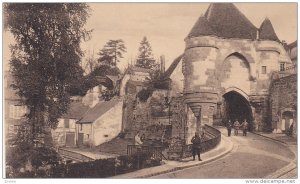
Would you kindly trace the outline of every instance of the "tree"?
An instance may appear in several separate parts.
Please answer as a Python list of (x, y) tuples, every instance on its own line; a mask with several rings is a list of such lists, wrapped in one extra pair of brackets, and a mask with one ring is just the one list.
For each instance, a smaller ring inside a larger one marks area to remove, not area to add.
[(121, 39), (117, 39), (119, 40), (110, 40), (104, 45), (103, 49), (100, 50), (98, 54), (100, 56), (98, 60), (99, 63), (108, 65), (112, 66), (116, 66), (117, 62), (120, 62), (120, 58), (123, 58), (123, 53), (127, 52), (126, 51), (126, 48), (123, 40)]
[(96, 68), (98, 63), (97, 64), (97, 60), (94, 55), (94, 49), (92, 53), (91, 54), (89, 50), (88, 55), (89, 56), (87, 56), (85, 65), (84, 70), (85, 68), (86, 73), (90, 73), (91, 72)]
[(15, 79), (13, 87), (18, 90), (18, 95), (23, 98), (25, 104), (29, 110), (26, 116), (30, 129), (30, 137), (28, 141), (32, 144), (37, 138), (39, 134), (44, 133), (47, 127), (56, 128), (58, 122), (58, 118), (67, 111), (70, 103), (70, 90), (73, 83), (83, 77), (83, 71), (80, 64), (83, 53), (80, 48), (80, 42), (88, 38), (91, 31), (87, 31), (84, 27), (88, 17), (88, 11), (89, 7), (84, 3), (8, 3), (4, 4), (5, 16), (5, 28), (11, 32), (16, 40), (16, 44), (12, 48), (12, 58), (10, 61), (12, 75)]
[(137, 66), (149, 69), (151, 69), (155, 67), (155, 59), (153, 58), (152, 49), (149, 42), (148, 41), (146, 37), (144, 37), (142, 41), (140, 43), (139, 52), (137, 60), (136, 65)]

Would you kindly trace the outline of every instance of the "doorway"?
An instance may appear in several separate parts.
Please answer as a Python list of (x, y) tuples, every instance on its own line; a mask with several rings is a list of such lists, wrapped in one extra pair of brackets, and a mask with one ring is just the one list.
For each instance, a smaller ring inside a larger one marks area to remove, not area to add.
[(223, 95), (223, 107), (224, 111), (222, 117), (224, 117), (226, 121), (230, 119), (233, 122), (237, 120), (241, 123), (246, 119), (249, 125), (249, 131), (251, 131), (253, 130), (253, 126), (252, 121), (253, 123), (253, 117), (251, 108), (248, 100), (243, 96), (237, 92), (235, 91), (229, 91)]
[(293, 112), (289, 111), (286, 111), (282, 113), (282, 118), (281, 125), (280, 127), (282, 131), (286, 131), (289, 130), (291, 125), (292, 125), (293, 121)]

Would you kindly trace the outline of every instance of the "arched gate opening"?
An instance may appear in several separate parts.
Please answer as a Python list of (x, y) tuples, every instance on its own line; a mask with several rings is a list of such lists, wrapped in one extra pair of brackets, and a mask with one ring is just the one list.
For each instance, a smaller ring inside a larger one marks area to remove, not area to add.
[(253, 117), (252, 112), (249, 101), (243, 96), (237, 92), (235, 91), (229, 91), (223, 95), (223, 116), (226, 120), (230, 120), (229, 119), (233, 122), (237, 120), (241, 123), (246, 119), (249, 124), (249, 130), (252, 131), (253, 129)]

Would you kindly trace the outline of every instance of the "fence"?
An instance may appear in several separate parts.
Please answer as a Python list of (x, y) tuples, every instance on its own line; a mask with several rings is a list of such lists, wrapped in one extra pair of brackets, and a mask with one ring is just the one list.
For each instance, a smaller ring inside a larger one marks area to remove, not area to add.
[[(201, 144), (201, 153), (206, 152), (212, 149), (218, 145), (220, 143), (221, 139), (221, 132), (218, 130), (208, 125), (205, 125), (204, 129), (205, 133), (208, 138), (209, 139), (204, 140)], [(190, 145), (185, 145), (183, 157), (188, 157), (192, 156), (192, 144), (188, 144)]]
[(70, 151), (63, 149), (59, 148), (58, 151), (59, 154), (63, 157), (67, 159), (68, 159), (80, 162), (87, 162), (95, 160), (82, 154), (71, 151)]
[[(205, 133), (205, 139), (201, 144), (201, 152), (205, 152), (210, 150), (217, 146), (220, 143), (221, 139), (221, 132), (218, 130), (208, 125), (205, 125), (204, 129)], [(142, 145), (144, 146), (131, 145), (127, 145), (127, 155), (131, 155), (139, 153), (149, 153), (153, 159), (162, 160), (162, 158), (167, 159), (163, 156), (162, 152), (163, 150), (163, 146), (148, 146)], [(182, 150), (182, 157), (190, 157), (192, 153), (192, 144), (188, 144), (190, 145), (185, 145)]]
[(156, 160), (160, 160), (161, 162), (163, 155), (162, 156), (163, 147), (161, 146), (149, 146), (141, 145), (143, 146), (133, 145), (127, 145), (127, 155), (133, 155), (139, 153), (147, 153), (151, 154), (151, 157)]

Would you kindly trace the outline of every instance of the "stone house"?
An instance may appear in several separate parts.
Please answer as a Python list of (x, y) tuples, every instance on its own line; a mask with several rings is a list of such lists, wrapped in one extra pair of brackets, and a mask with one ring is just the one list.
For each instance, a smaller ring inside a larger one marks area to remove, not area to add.
[(62, 117), (58, 119), (59, 121), (56, 129), (52, 130), (52, 134), (53, 140), (55, 147), (75, 147), (77, 146), (76, 142), (78, 139), (77, 135), (76, 122), (81, 119), (84, 114), (89, 110), (89, 106), (86, 105), (81, 102), (81, 100), (75, 100), (71, 102), (70, 107), (67, 112)]
[[(118, 94), (119, 80), (119, 76), (111, 76), (107, 75), (97, 77), (98, 85), (95, 86), (87, 91), (83, 97), (79, 96), (73, 96), (68, 112), (59, 119), (58, 127), (54, 130), (52, 130), (52, 137), (57, 147), (65, 147), (96, 146), (114, 138), (119, 134), (122, 121), (122, 100), (117, 97), (113, 97)], [(109, 96), (107, 96), (107, 92), (111, 92)]]
[(77, 146), (90, 146), (92, 147), (97, 146), (114, 138), (118, 136), (121, 131), (122, 123), (122, 114), (123, 100), (117, 97), (115, 97), (108, 101), (101, 101), (87, 111), (82, 117), (78, 122), (77, 120), (75, 127), (77, 136)]

